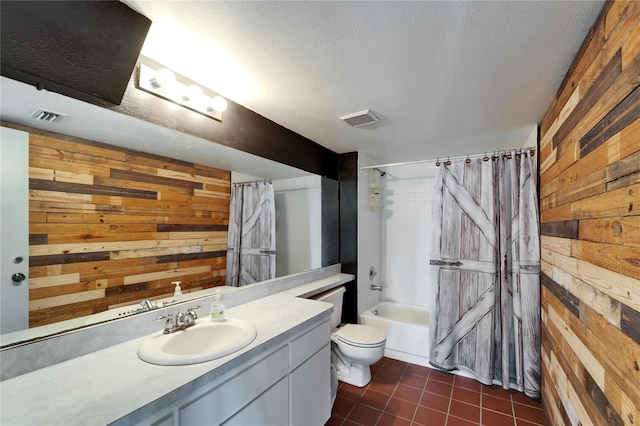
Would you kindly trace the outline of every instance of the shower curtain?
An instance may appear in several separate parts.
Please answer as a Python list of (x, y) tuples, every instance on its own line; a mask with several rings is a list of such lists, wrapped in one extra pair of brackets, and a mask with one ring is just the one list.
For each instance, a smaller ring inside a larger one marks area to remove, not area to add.
[(275, 214), (275, 207), (273, 186), (271, 182), (233, 184), (232, 186), (229, 217), (227, 259), (225, 284), (231, 286), (240, 286), (270, 279), (275, 278), (276, 255)]
[(514, 388), (533, 398), (540, 397), (540, 263), (537, 200), (537, 171), (533, 150), (505, 152), (488, 158), (442, 164), (436, 171), (431, 277), (437, 291), (431, 330), (430, 362), (436, 367), (448, 370), (460, 369), (472, 374), (483, 384), (500, 384), (504, 388)]

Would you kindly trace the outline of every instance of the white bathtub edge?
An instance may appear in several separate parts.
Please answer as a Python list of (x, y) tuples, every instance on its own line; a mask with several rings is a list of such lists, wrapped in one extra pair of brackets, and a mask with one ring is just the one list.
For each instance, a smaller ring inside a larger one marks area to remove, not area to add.
[(385, 352), (384, 355), (385, 357), (409, 363), (427, 367), (435, 368), (429, 364), (429, 358), (423, 357), (418, 355), (410, 354), (404, 352), (398, 351), (391, 349), (385, 348)]

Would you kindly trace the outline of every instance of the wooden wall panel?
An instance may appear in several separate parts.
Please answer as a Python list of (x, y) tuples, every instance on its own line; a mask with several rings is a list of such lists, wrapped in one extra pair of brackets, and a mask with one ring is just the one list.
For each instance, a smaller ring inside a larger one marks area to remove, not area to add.
[(608, 3), (586, 38), (556, 96), (540, 124), (540, 199), (542, 278), (542, 392), (543, 404), (551, 424), (640, 425), (640, 224), (640, 2), (616, 1)]
[(183, 293), (224, 284), (230, 187), (230, 172), (87, 141), (70, 140), (32, 133), (30, 137), (29, 181), (30, 199), (30, 323), (32, 327), (100, 312), (114, 307), (171, 296), (173, 292), (171, 281), (181, 280)]

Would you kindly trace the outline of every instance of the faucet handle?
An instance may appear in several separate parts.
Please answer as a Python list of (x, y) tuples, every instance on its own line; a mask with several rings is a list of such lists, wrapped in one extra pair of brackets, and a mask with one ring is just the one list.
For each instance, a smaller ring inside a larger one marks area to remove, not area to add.
[(155, 308), (155, 304), (147, 299), (143, 299), (140, 304), (144, 310), (151, 310)]
[(188, 308), (186, 313), (185, 315), (189, 317), (194, 321), (198, 318), (198, 316), (195, 311), (196, 310), (200, 308), (199, 304), (198, 306)]

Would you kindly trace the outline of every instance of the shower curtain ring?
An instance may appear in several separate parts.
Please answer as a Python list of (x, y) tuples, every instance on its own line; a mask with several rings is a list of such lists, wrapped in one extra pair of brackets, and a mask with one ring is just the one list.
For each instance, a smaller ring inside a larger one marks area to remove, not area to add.
[(439, 160), (439, 158), (437, 158), (435, 164), (436, 167), (439, 167), (441, 164)]
[(446, 162), (444, 164), (447, 166), (451, 165), (450, 157), (448, 157)]

